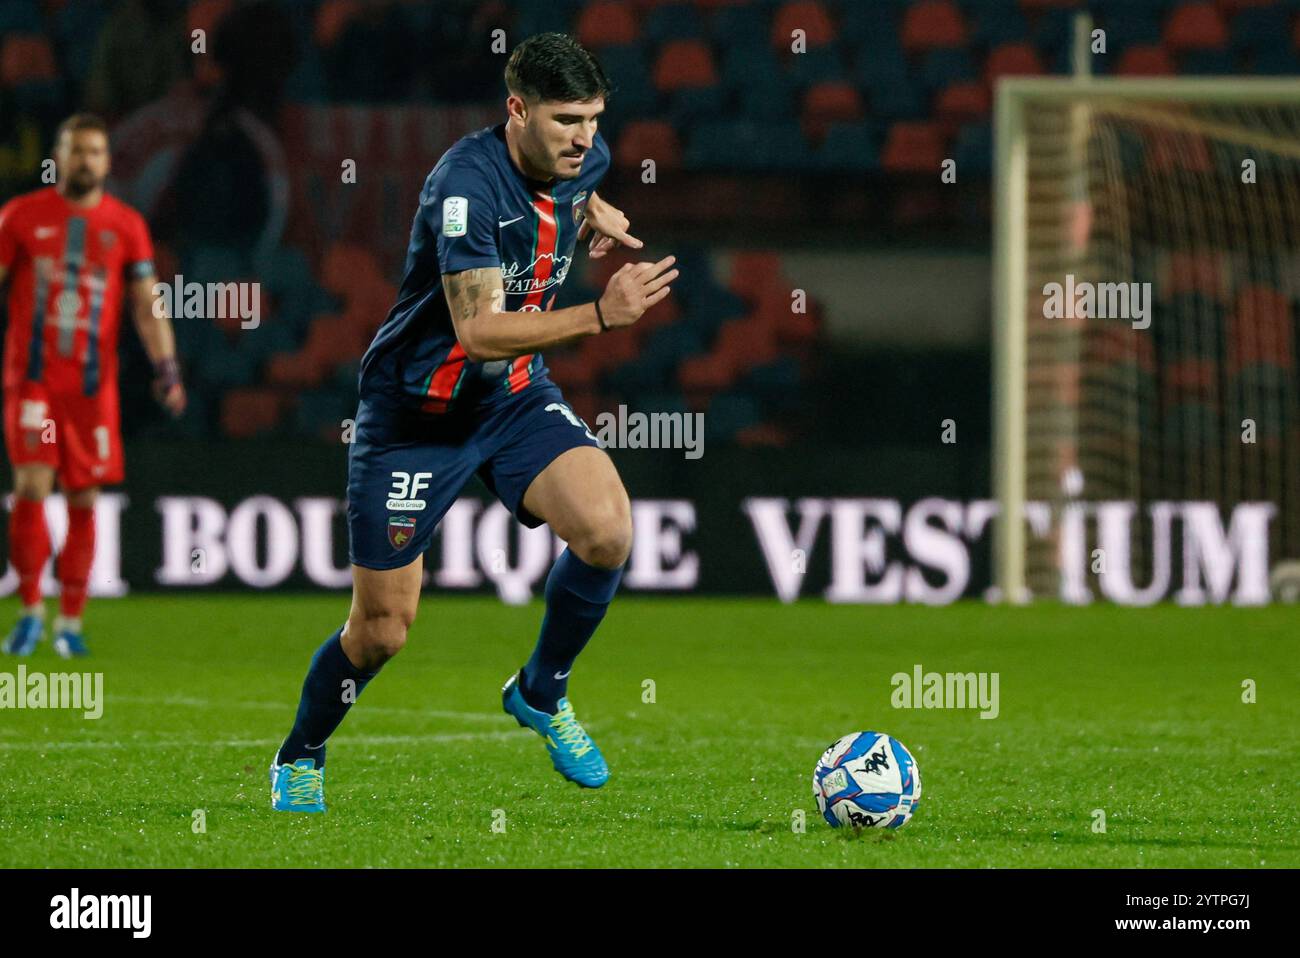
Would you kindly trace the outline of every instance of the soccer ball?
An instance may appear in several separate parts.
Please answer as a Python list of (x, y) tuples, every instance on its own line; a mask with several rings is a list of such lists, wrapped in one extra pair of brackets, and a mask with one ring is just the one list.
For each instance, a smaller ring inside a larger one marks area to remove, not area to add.
[(913, 757), (901, 743), (886, 734), (868, 731), (846, 735), (839, 739), (823, 753), (814, 771), (813, 790), (820, 812), (832, 827), (847, 825), (856, 828), (882, 827), (896, 829), (908, 822), (918, 805), (921, 793), (919, 769)]

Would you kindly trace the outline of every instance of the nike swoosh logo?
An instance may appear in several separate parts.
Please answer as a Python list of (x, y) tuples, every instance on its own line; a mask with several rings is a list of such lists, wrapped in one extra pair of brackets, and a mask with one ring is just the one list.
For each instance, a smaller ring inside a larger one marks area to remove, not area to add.
[(503, 228), (516, 222), (523, 219), (525, 217), (521, 215), (512, 219), (505, 221), (498, 220), (498, 227)]
[(571, 674), (571, 670), (562, 673), (558, 671), (554, 673), (554, 679), (561, 680), (567, 678)]

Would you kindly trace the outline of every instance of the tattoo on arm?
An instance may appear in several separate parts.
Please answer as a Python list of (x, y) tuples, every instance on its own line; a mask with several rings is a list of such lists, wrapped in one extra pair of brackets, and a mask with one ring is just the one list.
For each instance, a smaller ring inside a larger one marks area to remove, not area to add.
[(444, 289), (453, 320), (459, 323), (466, 323), (472, 319), (485, 307), (495, 306), (500, 309), (503, 285), (500, 267), (490, 267), (468, 270), (451, 274), (443, 274)]

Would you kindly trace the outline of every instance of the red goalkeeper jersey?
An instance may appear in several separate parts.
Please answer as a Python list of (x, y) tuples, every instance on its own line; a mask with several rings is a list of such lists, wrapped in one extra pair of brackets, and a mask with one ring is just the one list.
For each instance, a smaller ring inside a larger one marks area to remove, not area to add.
[(144, 218), (129, 206), (106, 193), (95, 207), (77, 207), (64, 198), (53, 186), (16, 197), (0, 209), (0, 266), (8, 270), (8, 326), (5, 338), (3, 384), (7, 392), (29, 381), (43, 384), (50, 393), (96, 395), (104, 384), (117, 384), (117, 346), (124, 282), (154, 273), (152, 244)]

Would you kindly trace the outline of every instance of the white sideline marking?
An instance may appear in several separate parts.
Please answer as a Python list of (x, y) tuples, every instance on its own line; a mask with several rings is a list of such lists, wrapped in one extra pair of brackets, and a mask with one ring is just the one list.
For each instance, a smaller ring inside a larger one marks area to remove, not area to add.
[[(0, 751), (29, 751), (89, 749), (148, 748), (274, 748), (282, 743), (283, 737), (258, 739), (234, 739), (196, 743), (194, 739), (112, 741), (102, 740), (79, 742), (72, 741), (50, 742), (0, 742)], [(435, 733), (419, 735), (361, 736), (341, 736), (330, 739), (330, 744), (367, 746), (372, 745), (417, 744), (496, 739), (501, 740), (517, 738), (522, 730), (512, 730), (451, 733)]]
[[(180, 706), (203, 708), (291, 711), (295, 706), (288, 702), (220, 701), (182, 696), (166, 697), (140, 697), (110, 694), (106, 698), (108, 703)], [(507, 713), (484, 713), (399, 707), (371, 706), (367, 705), (364, 710), (368, 714), (414, 715), (437, 718), (472, 721), (496, 721)]]

